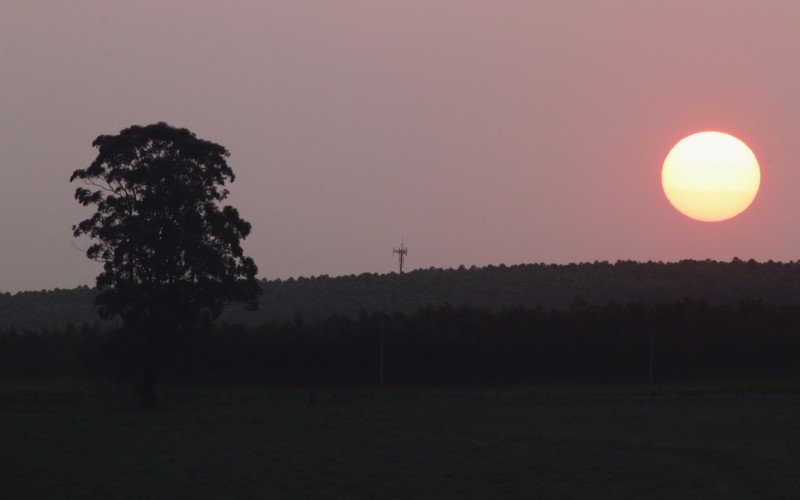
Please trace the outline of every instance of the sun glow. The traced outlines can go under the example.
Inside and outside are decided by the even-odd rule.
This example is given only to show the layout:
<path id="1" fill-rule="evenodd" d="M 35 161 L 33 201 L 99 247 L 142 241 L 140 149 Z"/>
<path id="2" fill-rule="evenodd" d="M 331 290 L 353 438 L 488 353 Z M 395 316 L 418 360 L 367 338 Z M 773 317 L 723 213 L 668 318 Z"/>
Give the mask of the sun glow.
<path id="1" fill-rule="evenodd" d="M 671 150 L 664 161 L 662 172 L 662 183 L 665 194 L 672 205 L 681 212 L 691 218 L 702 221 L 713 222 L 729 219 L 743 212 L 754 200 L 760 185 L 760 168 L 755 156 L 746 144 L 733 136 L 721 132 L 707 131 L 691 135 L 678 142 Z"/>

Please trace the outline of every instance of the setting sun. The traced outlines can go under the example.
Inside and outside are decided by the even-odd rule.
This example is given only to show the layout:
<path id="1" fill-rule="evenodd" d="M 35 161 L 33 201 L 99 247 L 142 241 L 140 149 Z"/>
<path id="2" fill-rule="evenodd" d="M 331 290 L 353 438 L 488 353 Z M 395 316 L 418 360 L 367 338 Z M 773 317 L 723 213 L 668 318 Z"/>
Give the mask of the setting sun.
<path id="1" fill-rule="evenodd" d="M 674 207 L 690 218 L 707 222 L 714 222 L 729 219 L 743 212 L 753 201 L 758 191 L 760 183 L 760 169 L 755 155 L 745 143 L 729 134 L 713 131 L 707 131 L 694 134 L 684 138 L 671 149 L 664 162 L 662 172 L 662 185 L 667 198 Z"/>

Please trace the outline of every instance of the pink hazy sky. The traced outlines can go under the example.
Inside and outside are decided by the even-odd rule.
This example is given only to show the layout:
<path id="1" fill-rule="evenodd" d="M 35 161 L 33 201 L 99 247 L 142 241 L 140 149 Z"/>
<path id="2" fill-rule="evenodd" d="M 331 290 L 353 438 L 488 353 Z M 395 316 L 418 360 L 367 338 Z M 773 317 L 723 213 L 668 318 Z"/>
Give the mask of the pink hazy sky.
<path id="1" fill-rule="evenodd" d="M 792 1 L 420 1 L 208 2 L 186 1 L 21 1 L 0 2 L 0 291 L 91 285 L 101 267 L 73 248 L 70 226 L 89 214 L 73 200 L 69 174 L 93 160 L 92 139 L 132 125 L 165 121 L 228 147 L 237 177 L 230 200 L 254 226 L 245 246 L 265 278 L 394 271 L 392 248 L 403 236 L 410 249 L 407 268 L 542 262 L 756 258 L 792 261 L 800 257 L 800 86 L 800 3 Z M 747 212 L 725 223 L 703 223 L 687 219 L 669 205 L 659 185 L 661 164 L 670 147 L 684 135 L 712 128 L 737 135 L 754 150 L 762 166 L 761 191 Z"/>

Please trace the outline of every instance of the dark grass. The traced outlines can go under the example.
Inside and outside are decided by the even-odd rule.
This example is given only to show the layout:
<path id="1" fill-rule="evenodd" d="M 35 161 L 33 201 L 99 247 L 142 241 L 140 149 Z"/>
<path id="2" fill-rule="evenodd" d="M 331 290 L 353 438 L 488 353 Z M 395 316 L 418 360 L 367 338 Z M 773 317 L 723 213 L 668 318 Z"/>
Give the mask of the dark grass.
<path id="1" fill-rule="evenodd" d="M 643 387 L 586 387 L 483 389 L 391 389 L 380 398 L 371 390 L 246 389 L 168 391 L 162 410 L 142 413 L 134 409 L 132 395 L 70 382 L 5 383 L 0 388 L 0 498 L 172 497 L 371 498 L 493 497 L 644 498 L 673 497 L 786 498 L 800 494 L 800 384 L 659 387 L 655 394 Z"/>

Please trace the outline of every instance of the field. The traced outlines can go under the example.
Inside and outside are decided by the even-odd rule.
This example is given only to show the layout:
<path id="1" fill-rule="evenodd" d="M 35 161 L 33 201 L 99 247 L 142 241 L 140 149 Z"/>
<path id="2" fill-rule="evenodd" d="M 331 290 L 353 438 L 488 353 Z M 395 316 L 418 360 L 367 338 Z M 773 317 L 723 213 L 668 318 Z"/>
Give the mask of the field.
<path id="1" fill-rule="evenodd" d="M 771 498 L 796 496 L 800 489 L 797 465 L 800 448 L 800 385 L 793 383 L 765 386 L 725 385 L 659 387 L 654 391 L 639 387 L 561 387 L 446 389 L 390 389 L 380 398 L 373 390 L 299 389 L 172 390 L 161 394 L 167 399 L 161 411 L 140 413 L 123 393 L 75 382 L 17 382 L 0 384 L 0 436 L 5 450 L 0 456 L 0 497 L 30 497 L 268 497 L 274 498 L 455 497 L 682 497 Z"/>

